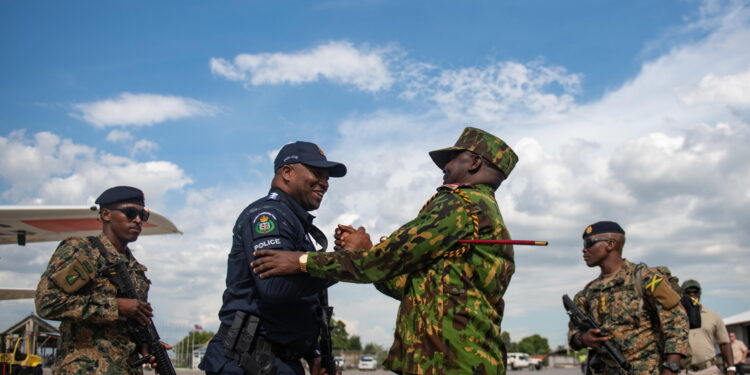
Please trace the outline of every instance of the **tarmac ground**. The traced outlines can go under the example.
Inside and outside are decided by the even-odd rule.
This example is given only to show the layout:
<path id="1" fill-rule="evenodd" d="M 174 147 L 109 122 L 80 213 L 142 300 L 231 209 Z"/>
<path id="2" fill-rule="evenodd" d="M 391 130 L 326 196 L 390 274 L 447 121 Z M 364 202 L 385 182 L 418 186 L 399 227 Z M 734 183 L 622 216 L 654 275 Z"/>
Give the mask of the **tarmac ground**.
<path id="1" fill-rule="evenodd" d="M 577 367 L 557 368 L 548 368 L 546 367 L 540 370 L 531 370 L 527 369 L 519 370 L 508 370 L 506 374 L 509 375 L 581 375 L 580 367 L 576 366 Z M 348 369 L 343 372 L 343 375 L 386 375 L 395 374 L 392 372 L 384 369 L 380 369 L 373 371 L 361 371 L 354 369 Z M 176 371 L 178 375 L 203 375 L 203 371 L 178 368 Z M 143 375 L 156 375 L 156 373 L 152 371 L 145 371 Z M 49 369 L 44 369 L 44 375 L 50 375 L 51 373 Z"/>
<path id="2" fill-rule="evenodd" d="M 571 368 L 544 368 L 538 371 L 526 370 L 514 370 L 516 371 L 509 370 L 506 375 L 579 375 L 581 370 L 577 367 L 573 367 Z M 395 374 L 392 372 L 384 369 L 380 369 L 373 371 L 361 371 L 354 369 L 348 369 L 343 372 L 343 375 L 382 375 Z M 205 374 L 201 371 L 188 369 L 178 368 L 176 371 L 178 375 L 200 375 Z M 46 375 L 50 375 L 51 373 L 50 369 L 46 368 L 43 373 Z M 143 375 L 156 374 L 152 371 L 145 371 Z"/>

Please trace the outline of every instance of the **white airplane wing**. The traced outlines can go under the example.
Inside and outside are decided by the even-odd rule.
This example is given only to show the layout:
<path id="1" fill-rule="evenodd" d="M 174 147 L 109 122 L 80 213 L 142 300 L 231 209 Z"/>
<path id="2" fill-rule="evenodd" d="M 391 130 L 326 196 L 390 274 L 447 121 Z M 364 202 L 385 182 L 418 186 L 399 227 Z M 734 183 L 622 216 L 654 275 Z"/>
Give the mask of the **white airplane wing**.
<path id="1" fill-rule="evenodd" d="M 27 242 L 61 241 L 66 238 L 74 236 L 84 237 L 98 235 L 101 231 L 101 224 L 98 220 L 98 206 L 0 206 L 0 244 L 14 244 L 23 245 Z M 181 233 L 171 221 L 155 211 L 151 210 L 151 214 L 148 222 L 143 223 L 141 235 Z M 21 299 L 34 298 L 35 290 L 23 289 L 0 289 L 0 300 Z"/>
<path id="2" fill-rule="evenodd" d="M 31 289 L 0 289 L 0 300 L 26 299 L 31 299 L 35 297 L 35 290 Z"/>
<path id="3" fill-rule="evenodd" d="M 101 231 L 101 223 L 97 220 L 98 206 L 0 206 L 0 244 L 14 244 L 23 245 L 28 242 L 60 241 L 68 237 L 75 236 L 81 237 L 98 235 Z M 169 219 L 151 209 L 151 214 L 148 222 L 143 223 L 141 235 L 182 233 Z"/>

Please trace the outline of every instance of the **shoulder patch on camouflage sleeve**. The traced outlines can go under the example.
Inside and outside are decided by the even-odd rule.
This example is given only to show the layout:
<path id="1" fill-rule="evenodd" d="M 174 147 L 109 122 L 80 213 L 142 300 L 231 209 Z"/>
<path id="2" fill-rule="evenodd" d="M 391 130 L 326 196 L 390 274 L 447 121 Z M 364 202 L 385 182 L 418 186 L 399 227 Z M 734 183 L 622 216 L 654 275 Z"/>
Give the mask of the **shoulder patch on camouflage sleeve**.
<path id="1" fill-rule="evenodd" d="M 663 275 L 654 272 L 648 280 L 648 281 L 644 286 L 646 293 L 651 294 L 660 305 L 667 309 L 671 309 L 678 305 L 680 301 L 680 297 L 673 289 Z"/>
<path id="2" fill-rule="evenodd" d="M 73 293 L 75 292 L 87 284 L 94 276 L 96 272 L 95 263 L 84 256 L 80 254 L 75 254 L 71 262 L 65 267 L 54 273 L 51 277 L 55 284 L 67 293 Z"/>

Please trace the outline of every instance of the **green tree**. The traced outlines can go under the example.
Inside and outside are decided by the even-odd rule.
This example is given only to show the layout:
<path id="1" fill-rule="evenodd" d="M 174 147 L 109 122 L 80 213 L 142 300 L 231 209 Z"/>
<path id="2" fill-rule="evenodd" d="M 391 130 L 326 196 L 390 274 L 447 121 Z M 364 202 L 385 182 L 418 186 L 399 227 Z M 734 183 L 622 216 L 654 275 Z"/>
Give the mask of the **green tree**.
<path id="1" fill-rule="evenodd" d="M 384 348 L 380 345 L 373 343 L 368 343 L 364 346 L 363 353 L 376 355 L 379 353 L 384 351 Z"/>
<path id="2" fill-rule="evenodd" d="M 362 346 L 361 342 L 360 337 L 356 335 L 351 335 L 353 336 L 349 337 L 348 344 L 348 349 L 351 350 L 362 350 Z"/>
<path id="3" fill-rule="evenodd" d="M 534 335 L 523 338 L 517 345 L 517 351 L 534 355 L 542 354 L 546 354 L 550 352 L 549 344 L 547 338 L 542 337 L 538 334 L 534 334 Z"/>
<path id="4" fill-rule="evenodd" d="M 349 336 L 346 330 L 346 326 L 344 322 L 336 319 L 332 319 L 331 326 L 332 330 L 331 333 L 332 345 L 333 349 L 348 349 L 349 343 Z"/>
<path id="5" fill-rule="evenodd" d="M 517 344 L 512 342 L 510 336 L 510 335 L 507 331 L 503 331 L 501 334 L 501 339 L 505 346 L 507 352 L 517 352 Z"/>
<path id="6" fill-rule="evenodd" d="M 364 347 L 363 354 L 372 354 L 375 358 L 378 363 L 382 363 L 385 359 L 387 355 L 387 350 L 383 346 L 373 343 L 367 343 Z"/>
<path id="7" fill-rule="evenodd" d="M 210 340 L 214 335 L 214 333 L 210 331 L 190 331 L 183 339 L 178 342 L 178 345 L 192 345 L 193 349 L 197 349 Z"/>
<path id="8" fill-rule="evenodd" d="M 198 349 L 210 340 L 214 335 L 214 333 L 210 331 L 190 331 L 187 335 L 176 344 L 173 345 L 173 352 L 175 353 L 176 361 L 175 366 L 180 367 L 190 366 L 193 350 Z"/>

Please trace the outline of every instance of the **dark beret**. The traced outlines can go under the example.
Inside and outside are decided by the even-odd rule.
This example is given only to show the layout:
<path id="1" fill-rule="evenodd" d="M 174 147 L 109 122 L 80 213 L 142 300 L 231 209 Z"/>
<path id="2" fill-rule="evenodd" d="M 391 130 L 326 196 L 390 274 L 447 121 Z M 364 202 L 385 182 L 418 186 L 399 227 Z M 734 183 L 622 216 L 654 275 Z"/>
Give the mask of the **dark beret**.
<path id="1" fill-rule="evenodd" d="M 106 206 L 118 203 L 131 203 L 145 206 L 144 195 L 140 189 L 128 186 L 116 186 L 106 190 L 96 199 L 95 203 L 101 206 Z"/>
<path id="2" fill-rule="evenodd" d="M 595 223 L 588 226 L 584 231 L 582 237 L 585 238 L 592 235 L 603 233 L 619 233 L 624 235 L 626 233 L 619 224 L 615 222 L 611 221 L 600 221 Z"/>

